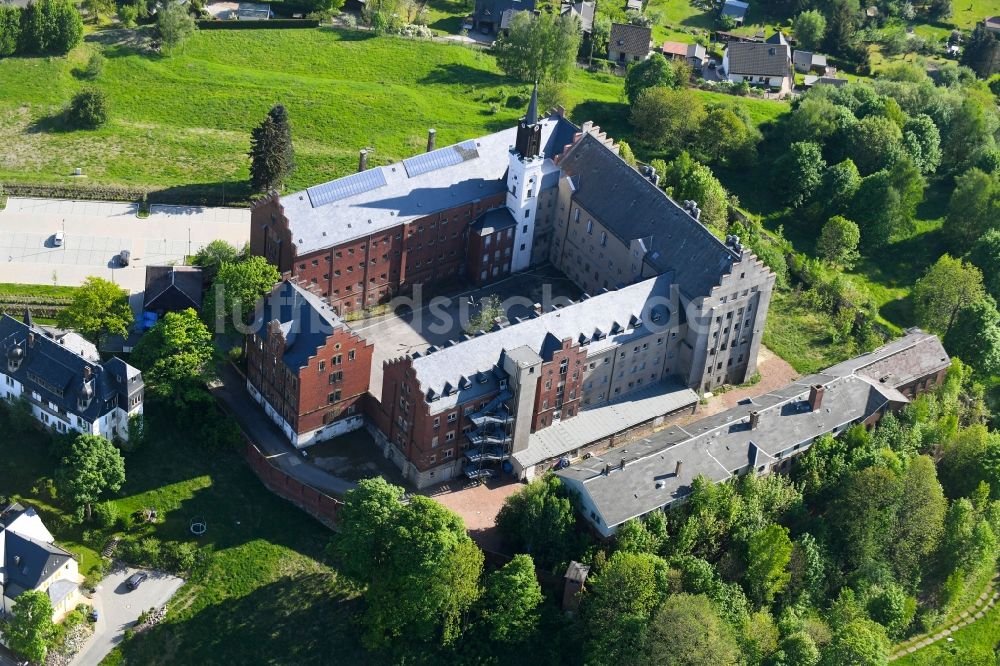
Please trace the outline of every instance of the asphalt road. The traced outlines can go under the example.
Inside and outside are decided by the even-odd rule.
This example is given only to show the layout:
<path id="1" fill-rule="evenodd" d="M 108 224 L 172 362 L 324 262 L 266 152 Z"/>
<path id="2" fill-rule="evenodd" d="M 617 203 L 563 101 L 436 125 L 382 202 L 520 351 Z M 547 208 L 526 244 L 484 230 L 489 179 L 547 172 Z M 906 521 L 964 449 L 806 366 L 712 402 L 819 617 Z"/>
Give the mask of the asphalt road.
<path id="1" fill-rule="evenodd" d="M 104 202 L 90 202 L 10 197 L 4 210 L 0 211 L 0 282 L 79 286 L 87 276 L 95 275 L 113 281 L 132 292 L 143 291 L 146 265 L 179 263 L 212 240 L 222 239 L 240 247 L 249 240 L 250 211 L 246 209 L 169 206 L 152 206 L 148 218 L 139 218 L 137 204 Z M 131 252 L 130 266 L 121 266 L 117 257 L 123 249 Z M 57 231 L 65 231 L 65 240 L 62 246 L 55 246 L 54 236 Z"/>
<path id="2" fill-rule="evenodd" d="M 94 633 L 84 648 L 71 662 L 71 666 L 96 666 L 123 638 L 125 629 L 132 625 L 143 611 L 166 604 L 184 582 L 178 577 L 155 571 L 147 571 L 149 577 L 135 590 L 130 590 L 125 583 L 126 579 L 139 570 L 132 568 L 119 568 L 108 574 L 98 587 L 92 602 L 99 614 Z"/>

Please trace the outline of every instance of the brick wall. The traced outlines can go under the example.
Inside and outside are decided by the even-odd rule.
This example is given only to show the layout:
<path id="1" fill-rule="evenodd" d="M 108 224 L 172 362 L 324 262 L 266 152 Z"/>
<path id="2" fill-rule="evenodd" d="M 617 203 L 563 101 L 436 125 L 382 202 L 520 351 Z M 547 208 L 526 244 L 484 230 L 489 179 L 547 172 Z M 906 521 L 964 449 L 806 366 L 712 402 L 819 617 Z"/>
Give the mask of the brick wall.
<path id="1" fill-rule="evenodd" d="M 270 463 L 263 453 L 250 441 L 246 440 L 242 456 L 269 491 L 291 502 L 333 530 L 339 530 L 339 515 L 343 505 L 342 501 L 298 481 Z"/>

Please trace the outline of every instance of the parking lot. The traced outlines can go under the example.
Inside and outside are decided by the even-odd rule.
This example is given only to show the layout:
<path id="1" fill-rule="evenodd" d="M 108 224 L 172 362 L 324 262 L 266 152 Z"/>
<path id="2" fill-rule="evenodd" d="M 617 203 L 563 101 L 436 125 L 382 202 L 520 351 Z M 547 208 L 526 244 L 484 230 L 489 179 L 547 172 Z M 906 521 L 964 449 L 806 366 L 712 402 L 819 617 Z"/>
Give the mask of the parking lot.
<path id="1" fill-rule="evenodd" d="M 502 299 L 508 320 L 530 317 L 533 304 L 554 303 L 564 304 L 579 297 L 581 292 L 570 280 L 553 268 L 545 267 L 540 269 L 516 274 L 506 279 L 482 288 L 466 290 L 426 299 L 396 299 L 397 306 L 396 313 L 351 323 L 351 328 L 374 344 L 370 391 L 376 398 L 381 399 L 382 365 L 384 361 L 417 351 L 422 352 L 429 346 L 446 344 L 450 340 L 457 341 L 461 339 L 466 323 L 477 313 L 484 298 L 495 294 Z"/>
<path id="2" fill-rule="evenodd" d="M 129 589 L 125 581 L 138 569 L 121 567 L 109 573 L 99 585 L 92 601 L 99 615 L 93 636 L 84 648 L 71 662 L 71 666 L 96 666 L 123 638 L 125 629 L 131 626 L 142 612 L 151 608 L 158 608 L 166 604 L 184 582 L 178 577 L 155 571 L 148 571 L 149 577 L 135 590 Z"/>
<path id="3" fill-rule="evenodd" d="M 4 210 L 0 211 L 0 282 L 77 286 L 92 275 L 111 280 L 132 292 L 143 291 L 146 265 L 179 263 L 212 240 L 223 239 L 239 247 L 249 241 L 250 209 L 193 207 L 153 205 L 147 218 L 140 218 L 138 205 L 129 203 L 76 201 L 10 197 Z M 124 249 L 130 252 L 129 266 L 123 266 L 118 257 Z M 60 246 L 55 243 L 56 232 L 64 232 L 64 241 Z"/>

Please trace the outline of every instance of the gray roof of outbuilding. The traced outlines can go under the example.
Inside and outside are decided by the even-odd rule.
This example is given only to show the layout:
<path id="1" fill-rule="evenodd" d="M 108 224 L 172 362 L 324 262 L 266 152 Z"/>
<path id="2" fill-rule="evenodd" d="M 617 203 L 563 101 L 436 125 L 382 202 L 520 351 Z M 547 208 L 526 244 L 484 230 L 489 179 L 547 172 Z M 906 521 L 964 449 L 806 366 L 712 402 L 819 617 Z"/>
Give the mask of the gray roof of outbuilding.
<path id="1" fill-rule="evenodd" d="M 302 369 L 337 328 L 349 329 L 346 323 L 336 315 L 331 306 L 314 294 L 289 281 L 283 281 L 258 302 L 253 328 L 266 342 L 268 335 L 268 325 L 274 321 L 279 321 L 285 340 L 284 363 L 293 370 Z"/>
<path id="2" fill-rule="evenodd" d="M 731 269 L 737 255 L 663 192 L 596 138 L 588 134 L 570 149 L 559 162 L 565 173 L 571 177 L 578 188 L 573 198 L 627 245 L 634 239 L 643 239 L 647 252 L 645 260 L 653 265 L 659 273 L 674 271 L 681 290 L 691 298 L 708 294 Z"/>
<path id="3" fill-rule="evenodd" d="M 202 301 L 203 275 L 203 268 L 192 266 L 147 266 L 145 280 L 144 309 L 173 311 L 188 308 L 200 309 Z"/>
<path id="4" fill-rule="evenodd" d="M 568 338 L 578 343 L 581 334 L 590 338 L 597 330 L 607 337 L 588 343 L 592 349 L 643 336 L 660 327 L 666 328 L 673 324 L 668 316 L 662 316 L 654 325 L 650 316 L 653 310 L 665 311 L 660 299 L 669 299 L 672 275 L 662 275 L 617 290 L 592 297 L 544 314 L 414 358 L 412 364 L 421 389 L 425 393 L 431 388 L 440 398 L 431 403 L 433 412 L 451 408 L 460 403 L 498 389 L 491 381 L 480 384 L 475 377 L 479 373 L 505 375 L 500 371 L 494 372 L 505 350 L 515 350 L 524 346 L 545 359 L 550 346 Z M 470 380 L 468 389 L 458 388 L 463 377 Z M 450 395 L 443 395 L 446 383 L 455 389 Z M 633 316 L 642 319 L 638 326 L 630 326 Z M 622 330 L 615 335 L 610 332 L 616 323 Z"/>
<path id="5" fill-rule="evenodd" d="M 502 193 L 506 190 L 505 176 L 509 163 L 509 152 L 514 143 L 517 128 L 510 128 L 486 136 L 412 157 L 402 162 L 371 168 L 361 174 L 355 174 L 284 196 L 280 199 L 297 252 L 301 255 L 374 233 L 382 232 L 395 226 L 451 208 Z M 555 116 L 541 120 L 543 155 L 549 158 L 556 156 L 571 142 L 578 128 L 563 117 Z"/>
<path id="6" fill-rule="evenodd" d="M 789 76 L 790 48 L 787 44 L 778 44 L 747 42 L 730 42 L 727 48 L 728 58 L 728 73 L 744 75 L 773 76 Z"/>
<path id="7" fill-rule="evenodd" d="M 630 24 L 613 23 L 610 34 L 609 49 L 645 57 L 649 53 L 652 33 L 651 28 Z"/>
<path id="8" fill-rule="evenodd" d="M 113 410 L 119 398 L 123 399 L 142 387 L 141 372 L 115 356 L 102 364 L 85 357 L 48 336 L 38 327 L 31 327 L 7 315 L 1 315 L 0 320 L 0 362 L 6 363 L 8 353 L 16 346 L 24 350 L 24 359 L 18 369 L 12 372 L 8 367 L 5 373 L 67 413 L 78 415 L 91 422 Z M 94 391 L 94 396 L 87 408 L 81 411 L 76 403 L 83 386 L 85 368 L 90 368 Z M 34 333 L 34 346 L 28 346 L 28 333 Z M 40 378 L 45 384 L 37 382 L 34 377 Z"/>

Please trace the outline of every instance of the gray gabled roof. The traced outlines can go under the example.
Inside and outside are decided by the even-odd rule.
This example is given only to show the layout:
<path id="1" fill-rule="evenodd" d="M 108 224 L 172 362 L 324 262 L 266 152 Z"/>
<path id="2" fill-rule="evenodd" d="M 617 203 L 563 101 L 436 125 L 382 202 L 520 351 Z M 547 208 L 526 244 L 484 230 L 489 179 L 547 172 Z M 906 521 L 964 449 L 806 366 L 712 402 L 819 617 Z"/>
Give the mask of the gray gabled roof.
<path id="1" fill-rule="evenodd" d="M 778 44 L 747 42 L 730 42 L 727 48 L 728 60 L 728 73 L 732 74 L 780 77 L 790 76 L 790 47 L 786 44 Z"/>
<path id="2" fill-rule="evenodd" d="M 434 213 L 502 193 L 506 190 L 505 174 L 509 164 L 509 150 L 515 143 L 516 128 L 509 128 L 489 135 L 418 155 L 400 162 L 376 167 L 281 197 L 280 201 L 297 254 L 302 255 L 397 226 Z M 554 116 L 541 120 L 543 153 L 547 159 L 559 154 L 579 129 L 564 117 Z"/>
<path id="3" fill-rule="evenodd" d="M 579 344 L 581 335 L 585 336 L 590 350 L 647 335 L 654 328 L 666 327 L 671 323 L 669 310 L 659 301 L 669 298 L 672 275 L 662 275 L 614 291 L 591 297 L 544 314 L 414 358 L 412 364 L 420 389 L 426 396 L 430 389 L 435 397 L 431 410 L 436 412 L 496 390 L 492 381 L 478 382 L 479 375 L 506 375 L 498 368 L 502 354 L 523 348 L 516 353 L 529 356 L 533 353 L 544 360 L 553 347 L 568 338 Z M 654 325 L 652 314 L 654 310 L 660 315 Z M 455 390 L 444 396 L 446 386 Z M 618 333 L 611 332 L 616 323 L 618 327 Z M 594 339 L 599 330 L 603 337 Z"/>
<path id="4" fill-rule="evenodd" d="M 566 175 L 572 178 L 577 187 L 573 198 L 627 246 L 632 240 L 643 239 L 647 252 L 645 260 L 654 266 L 659 273 L 675 272 L 677 284 L 688 297 L 708 296 L 723 275 L 728 273 L 738 256 L 699 222 L 695 220 L 674 201 L 595 137 L 587 133 L 558 162 Z"/>
<path id="5" fill-rule="evenodd" d="M 946 368 L 950 362 L 936 337 L 912 329 L 906 336 L 871 352 L 746 401 L 731 409 L 683 426 L 673 425 L 645 439 L 616 448 L 555 473 L 583 490 L 608 527 L 612 528 L 625 521 L 686 497 L 691 491 L 691 483 L 699 474 L 715 482 L 726 480 L 744 468 L 776 461 L 809 444 L 818 435 L 834 432 L 861 421 L 889 405 L 909 402 L 897 387 Z M 811 385 L 822 384 L 824 392 L 819 409 L 812 410 L 807 402 Z M 751 429 L 749 423 L 751 411 L 759 415 L 758 427 Z"/>
<path id="6" fill-rule="evenodd" d="M 0 538 L 4 539 L 3 549 L 4 553 L 4 571 L 0 581 L 3 585 L 5 597 L 11 598 L 23 591 L 36 589 L 39 585 L 47 580 L 72 557 L 71 553 L 55 545 L 16 533 L 8 529 L 1 529 Z"/>
<path id="7" fill-rule="evenodd" d="M 649 54 L 652 33 L 651 28 L 630 24 L 613 23 L 611 30 L 609 42 L 609 50 L 612 50 L 645 57 Z"/>
<path id="8" fill-rule="evenodd" d="M 5 374 L 11 376 L 29 390 L 38 393 L 44 401 L 55 404 L 65 413 L 78 415 L 91 422 L 112 411 L 119 405 L 128 410 L 127 398 L 142 388 L 142 379 L 139 371 L 116 357 L 102 363 L 81 355 L 78 351 L 47 336 L 41 328 L 29 325 L 3 314 L 0 318 L 0 362 L 5 365 L 12 354 L 22 355 L 23 359 L 15 371 L 5 367 Z M 83 410 L 79 409 L 78 398 L 83 394 L 85 382 L 93 391 L 93 397 Z M 85 373 L 89 370 L 91 379 L 85 381 Z"/>
<path id="9" fill-rule="evenodd" d="M 291 370 L 298 370 L 305 366 L 336 329 L 340 328 L 349 330 L 348 326 L 333 310 L 331 306 L 318 296 L 290 281 L 283 281 L 274 287 L 272 291 L 257 303 L 255 319 L 251 327 L 266 343 L 269 333 L 269 324 L 278 321 L 285 340 L 284 362 Z"/>
<path id="10" fill-rule="evenodd" d="M 580 21 L 582 32 L 588 33 L 592 31 L 596 3 L 591 1 L 581 1 L 574 3 L 564 2 L 560 8 L 560 14 L 569 14 L 577 17 Z"/>

